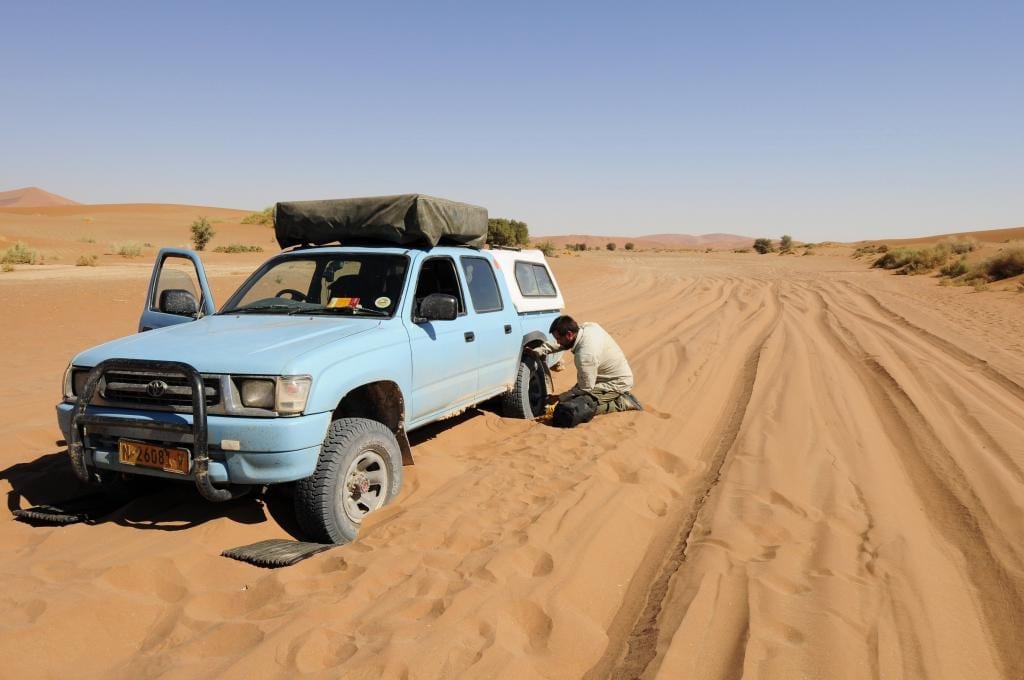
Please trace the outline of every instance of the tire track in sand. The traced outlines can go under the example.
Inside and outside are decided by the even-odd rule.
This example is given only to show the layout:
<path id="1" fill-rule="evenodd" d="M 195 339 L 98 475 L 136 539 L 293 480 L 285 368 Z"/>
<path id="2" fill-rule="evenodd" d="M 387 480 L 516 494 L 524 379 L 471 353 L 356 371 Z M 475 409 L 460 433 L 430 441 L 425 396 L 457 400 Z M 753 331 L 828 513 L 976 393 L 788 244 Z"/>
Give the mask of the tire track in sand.
<path id="1" fill-rule="evenodd" d="M 862 383 L 880 406 L 877 414 L 889 425 L 887 431 L 897 445 L 902 464 L 921 502 L 928 507 L 933 525 L 950 546 L 963 555 L 965 576 L 976 594 L 972 598 L 987 629 L 993 655 L 1007 677 L 1024 678 L 1024 652 L 1015 636 L 1019 614 L 1024 608 L 1024 600 L 1007 568 L 997 557 L 991 541 L 999 533 L 992 530 L 992 520 L 957 468 L 951 453 L 936 434 L 922 412 L 888 369 L 875 357 L 863 351 L 852 332 L 841 321 L 825 296 L 818 295 L 834 328 L 832 336 L 836 348 L 848 357 L 848 363 L 859 371 Z M 962 359 L 962 351 L 952 345 L 948 350 L 951 356 Z M 993 371 L 992 380 L 1004 385 L 1005 376 Z"/>
<path id="2" fill-rule="evenodd" d="M 660 629 L 659 622 L 664 602 L 668 594 L 670 583 L 686 561 L 686 553 L 695 524 L 715 487 L 719 484 L 724 466 L 740 431 L 754 387 L 761 355 L 766 342 L 775 330 L 781 317 L 778 288 L 773 286 L 774 312 L 767 329 L 760 334 L 746 358 L 729 400 L 733 407 L 722 419 L 716 429 L 710 454 L 699 458 L 708 461 L 707 473 L 697 486 L 698 491 L 687 509 L 684 496 L 668 514 L 681 520 L 665 529 L 662 540 L 655 542 L 662 549 L 654 553 L 661 559 L 646 559 L 637 573 L 640 583 L 648 583 L 639 598 L 626 598 L 623 607 L 609 631 L 610 640 L 606 653 L 584 677 L 590 680 L 601 678 L 628 679 L 639 678 L 656 657 Z M 630 607 L 630 600 L 644 603 L 639 609 Z"/>

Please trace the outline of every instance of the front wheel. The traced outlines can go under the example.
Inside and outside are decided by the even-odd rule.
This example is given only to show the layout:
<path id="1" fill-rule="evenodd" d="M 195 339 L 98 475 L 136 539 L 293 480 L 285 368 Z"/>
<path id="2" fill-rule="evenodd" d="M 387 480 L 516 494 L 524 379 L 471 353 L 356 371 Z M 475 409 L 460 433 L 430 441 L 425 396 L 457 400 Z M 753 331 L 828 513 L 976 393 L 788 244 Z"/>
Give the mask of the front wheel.
<path id="1" fill-rule="evenodd" d="M 528 354 L 523 356 L 519 366 L 515 382 L 511 390 L 503 395 L 503 409 L 507 417 L 525 419 L 533 419 L 544 414 L 547 397 L 547 379 L 541 359 Z"/>
<path id="2" fill-rule="evenodd" d="M 399 445 L 393 433 L 380 422 L 361 418 L 340 418 L 332 422 L 322 446 L 316 469 L 311 476 L 296 482 L 294 499 L 296 516 L 302 530 L 315 540 L 327 543 L 343 543 L 355 540 L 364 517 L 390 502 L 400 491 L 402 479 L 402 461 Z"/>

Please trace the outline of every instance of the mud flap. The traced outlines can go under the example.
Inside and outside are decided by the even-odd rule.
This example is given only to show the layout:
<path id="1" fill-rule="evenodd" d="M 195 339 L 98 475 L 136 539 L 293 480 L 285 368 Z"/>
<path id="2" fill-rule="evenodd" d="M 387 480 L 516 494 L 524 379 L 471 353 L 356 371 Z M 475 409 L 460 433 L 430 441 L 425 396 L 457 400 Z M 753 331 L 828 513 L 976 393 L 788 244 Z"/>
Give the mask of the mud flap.
<path id="1" fill-rule="evenodd" d="M 93 523 L 99 518 L 112 512 L 125 504 L 123 500 L 114 499 L 105 494 L 92 494 L 69 500 L 55 505 L 41 505 L 28 508 L 15 510 L 11 513 L 18 519 L 33 524 L 63 526 L 80 523 Z"/>
<path id="2" fill-rule="evenodd" d="M 335 544 L 328 544 L 279 539 L 269 539 L 255 543 L 226 550 L 220 555 L 264 568 L 275 568 L 293 565 L 307 558 L 336 546 Z"/>

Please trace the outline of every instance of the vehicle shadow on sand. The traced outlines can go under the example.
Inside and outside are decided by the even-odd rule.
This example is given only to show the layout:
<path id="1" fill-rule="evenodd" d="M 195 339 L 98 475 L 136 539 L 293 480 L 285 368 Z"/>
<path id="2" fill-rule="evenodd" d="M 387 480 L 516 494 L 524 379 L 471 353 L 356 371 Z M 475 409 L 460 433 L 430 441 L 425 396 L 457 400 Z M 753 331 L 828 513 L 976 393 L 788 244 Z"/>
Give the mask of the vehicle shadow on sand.
<path id="1" fill-rule="evenodd" d="M 96 514 L 87 521 L 91 524 L 115 523 L 122 526 L 144 530 L 177 531 L 193 528 L 219 518 L 226 518 L 241 524 L 256 524 L 274 520 L 288 533 L 299 540 L 303 538 L 293 516 L 290 497 L 275 490 L 269 493 L 254 493 L 222 503 L 211 503 L 201 499 L 192 483 L 141 477 L 127 487 L 109 495 L 97 487 L 81 482 L 71 470 L 66 449 L 43 455 L 32 461 L 16 464 L 0 471 L 0 481 L 6 481 L 12 487 L 7 496 L 7 507 L 10 512 L 37 506 L 64 506 L 91 505 L 97 508 Z M 41 525 L 46 523 L 29 521 L 28 524 Z"/>

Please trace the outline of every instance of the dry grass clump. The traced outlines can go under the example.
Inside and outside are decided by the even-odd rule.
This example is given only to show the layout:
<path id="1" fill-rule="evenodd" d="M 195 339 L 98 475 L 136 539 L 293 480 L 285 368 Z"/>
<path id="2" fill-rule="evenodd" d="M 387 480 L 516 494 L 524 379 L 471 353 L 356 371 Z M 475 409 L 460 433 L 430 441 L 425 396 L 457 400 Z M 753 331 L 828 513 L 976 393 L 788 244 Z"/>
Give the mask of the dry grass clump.
<path id="1" fill-rule="evenodd" d="M 6 273 L 14 271 L 14 265 L 10 263 L 4 262 L 2 265 L 2 271 Z"/>
<path id="2" fill-rule="evenodd" d="M 1024 274 L 1024 247 L 1017 246 L 1005 249 L 990 257 L 980 264 L 981 269 L 990 281 L 996 281 Z"/>
<path id="3" fill-rule="evenodd" d="M 233 253 L 263 252 L 263 247 L 256 245 L 231 244 L 227 246 L 219 246 L 214 249 L 214 252 L 225 253 Z"/>
<path id="4" fill-rule="evenodd" d="M 97 255 L 83 255 L 78 258 L 76 262 L 76 266 L 97 266 Z"/>
<path id="5" fill-rule="evenodd" d="M 40 259 L 37 251 L 20 241 L 16 241 L 12 246 L 7 249 L 0 261 L 4 264 L 27 264 L 32 265 L 37 263 Z"/>
<path id="6" fill-rule="evenodd" d="M 879 254 L 883 254 L 889 251 L 889 246 L 886 244 L 880 244 L 876 245 L 868 245 L 857 248 L 852 255 L 855 259 L 866 255 Z"/>
<path id="7" fill-rule="evenodd" d="M 951 246 L 947 243 L 941 243 L 934 246 L 918 249 L 903 247 L 895 248 L 887 251 L 882 257 L 875 261 L 873 266 L 885 269 L 897 270 L 903 274 L 918 274 L 930 271 L 946 263 L 952 252 Z"/>
<path id="8" fill-rule="evenodd" d="M 115 243 L 113 246 L 114 253 L 126 258 L 132 258 L 141 256 L 142 250 L 142 246 L 136 242 L 132 241 L 122 243 Z"/>
<path id="9" fill-rule="evenodd" d="M 963 255 L 972 252 L 978 248 L 978 241 L 972 238 L 965 238 L 961 239 L 950 239 L 948 243 L 951 249 L 954 254 Z"/>
<path id="10" fill-rule="evenodd" d="M 962 276 L 969 272 L 969 268 L 966 263 L 966 258 L 962 257 L 960 259 L 954 262 L 947 264 L 940 269 L 940 275 L 949 278 L 954 278 Z"/>

